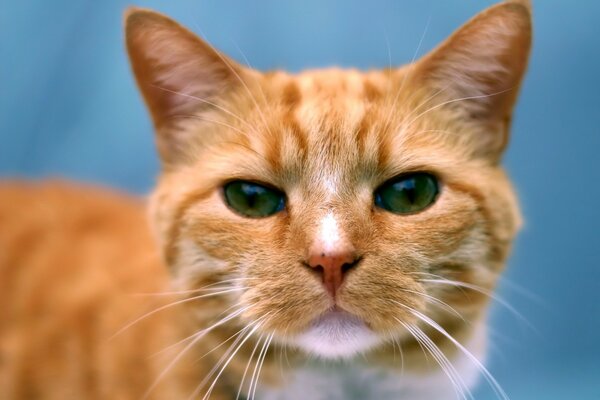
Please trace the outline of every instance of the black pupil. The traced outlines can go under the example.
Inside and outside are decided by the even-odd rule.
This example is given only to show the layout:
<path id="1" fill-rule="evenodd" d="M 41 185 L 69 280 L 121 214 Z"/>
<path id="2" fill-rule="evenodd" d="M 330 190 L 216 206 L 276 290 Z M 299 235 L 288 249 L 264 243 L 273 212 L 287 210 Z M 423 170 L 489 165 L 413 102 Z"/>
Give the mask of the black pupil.
<path id="1" fill-rule="evenodd" d="M 407 180 L 398 184 L 398 190 L 403 190 L 406 196 L 410 203 L 415 203 L 415 202 L 417 198 L 417 192 L 416 187 L 415 180 Z"/>
<path id="2" fill-rule="evenodd" d="M 256 188 L 246 184 L 242 184 L 242 191 L 246 194 L 246 198 L 247 206 L 250 208 L 255 208 L 258 195 L 258 190 L 257 192 Z"/>

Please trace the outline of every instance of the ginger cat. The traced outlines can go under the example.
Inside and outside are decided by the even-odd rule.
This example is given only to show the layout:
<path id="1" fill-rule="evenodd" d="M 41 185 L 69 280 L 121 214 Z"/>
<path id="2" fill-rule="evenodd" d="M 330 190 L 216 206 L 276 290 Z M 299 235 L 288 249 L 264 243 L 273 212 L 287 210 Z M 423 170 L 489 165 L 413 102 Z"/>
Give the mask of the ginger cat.
<path id="1" fill-rule="evenodd" d="M 527 62 L 531 39 L 530 8 L 522 1 L 512 0 L 493 6 L 475 17 L 432 52 L 415 63 L 396 69 L 363 72 L 337 69 L 311 70 L 296 75 L 281 71 L 262 73 L 237 64 L 167 17 L 148 10 L 130 9 L 125 16 L 126 43 L 135 77 L 153 119 L 163 170 L 148 205 L 152 229 L 146 224 L 146 207 L 141 201 L 101 190 L 60 183 L 5 183 L 0 186 L 0 399 L 443 399 L 466 398 L 481 374 L 503 399 L 506 395 L 484 367 L 486 308 L 520 223 L 517 201 L 500 161 L 507 143 L 512 111 Z"/>

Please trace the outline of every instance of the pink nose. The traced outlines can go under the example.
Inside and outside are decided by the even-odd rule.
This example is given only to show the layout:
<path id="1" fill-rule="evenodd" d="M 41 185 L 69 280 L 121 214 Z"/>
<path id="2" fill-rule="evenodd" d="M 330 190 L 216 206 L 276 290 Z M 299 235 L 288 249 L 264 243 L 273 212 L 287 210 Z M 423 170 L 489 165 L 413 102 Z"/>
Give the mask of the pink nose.
<path id="1" fill-rule="evenodd" d="M 336 293 L 341 285 L 343 281 L 345 273 L 356 265 L 358 260 L 352 247 L 336 249 L 332 251 L 321 250 L 312 248 L 308 260 L 308 265 L 314 269 L 322 275 L 323 283 L 330 294 L 335 297 Z"/>

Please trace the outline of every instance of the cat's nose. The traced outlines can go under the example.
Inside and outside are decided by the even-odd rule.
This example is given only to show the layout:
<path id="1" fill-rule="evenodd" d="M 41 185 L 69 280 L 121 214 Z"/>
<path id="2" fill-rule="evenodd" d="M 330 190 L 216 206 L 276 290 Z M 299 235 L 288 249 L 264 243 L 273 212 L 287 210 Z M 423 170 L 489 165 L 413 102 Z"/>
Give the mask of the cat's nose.
<path id="1" fill-rule="evenodd" d="M 339 288 L 342 284 L 344 279 L 344 275 L 351 269 L 356 266 L 359 260 L 356 256 L 356 252 L 351 245 L 332 249 L 326 249 L 317 247 L 313 247 L 308 258 L 308 265 L 322 276 L 323 283 L 329 293 L 334 297 Z"/>

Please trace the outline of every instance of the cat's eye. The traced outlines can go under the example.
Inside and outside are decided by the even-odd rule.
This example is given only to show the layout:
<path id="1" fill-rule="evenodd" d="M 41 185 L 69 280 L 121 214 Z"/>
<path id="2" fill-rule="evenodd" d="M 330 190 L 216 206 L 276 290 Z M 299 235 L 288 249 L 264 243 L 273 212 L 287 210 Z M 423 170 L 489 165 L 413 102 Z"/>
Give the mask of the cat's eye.
<path id="1" fill-rule="evenodd" d="M 270 216 L 282 210 L 285 205 L 285 197 L 283 193 L 277 190 L 257 183 L 246 181 L 232 181 L 224 186 L 224 194 L 225 200 L 230 207 L 238 213 L 244 216 L 252 218 L 261 218 Z"/>
<path id="2" fill-rule="evenodd" d="M 379 207 L 396 214 L 409 214 L 418 212 L 424 210 L 436 201 L 439 191 L 439 185 L 438 181 L 433 175 L 426 173 L 412 173 L 395 178 L 385 183 L 375 191 L 375 204 Z"/>

